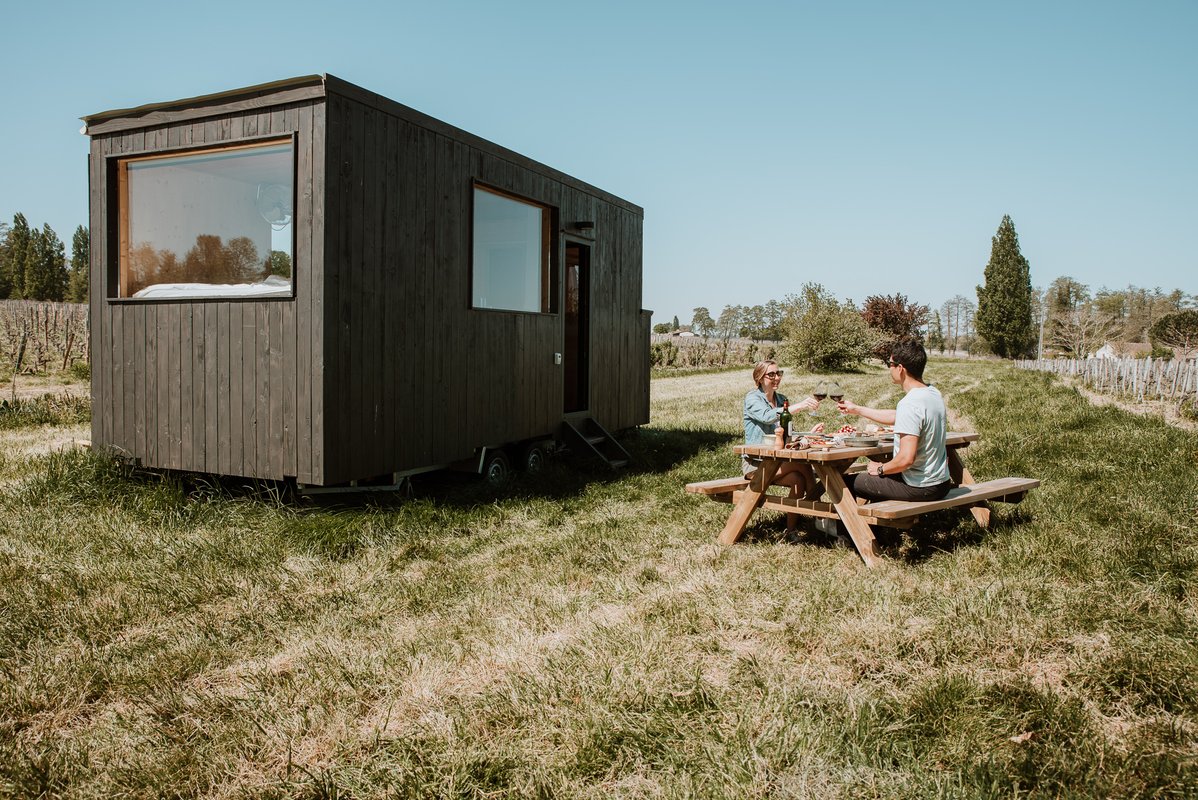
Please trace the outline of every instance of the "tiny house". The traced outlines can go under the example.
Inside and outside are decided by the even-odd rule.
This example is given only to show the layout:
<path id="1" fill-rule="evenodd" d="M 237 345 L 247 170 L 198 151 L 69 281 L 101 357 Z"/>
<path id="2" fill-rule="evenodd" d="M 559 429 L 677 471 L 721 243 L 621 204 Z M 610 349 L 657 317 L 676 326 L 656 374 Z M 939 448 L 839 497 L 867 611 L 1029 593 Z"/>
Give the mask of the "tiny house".
<path id="1" fill-rule="evenodd" d="M 298 482 L 316 488 L 466 463 L 490 470 L 513 458 L 535 462 L 544 445 L 570 439 L 603 452 L 609 432 L 648 422 L 649 312 L 642 309 L 642 208 L 502 147 L 330 75 L 325 74 L 83 117 L 89 137 L 93 444 L 149 467 Z"/>

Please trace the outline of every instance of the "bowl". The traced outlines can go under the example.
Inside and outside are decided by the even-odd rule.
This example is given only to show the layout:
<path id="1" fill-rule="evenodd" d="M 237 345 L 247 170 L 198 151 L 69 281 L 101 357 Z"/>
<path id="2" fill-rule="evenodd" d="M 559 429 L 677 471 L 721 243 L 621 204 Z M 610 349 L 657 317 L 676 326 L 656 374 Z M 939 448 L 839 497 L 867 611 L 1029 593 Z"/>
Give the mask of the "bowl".
<path id="1" fill-rule="evenodd" d="M 876 436 L 862 436 L 857 435 L 853 436 L 846 436 L 843 441 L 845 445 L 852 447 L 871 447 L 879 444 L 879 438 Z"/>

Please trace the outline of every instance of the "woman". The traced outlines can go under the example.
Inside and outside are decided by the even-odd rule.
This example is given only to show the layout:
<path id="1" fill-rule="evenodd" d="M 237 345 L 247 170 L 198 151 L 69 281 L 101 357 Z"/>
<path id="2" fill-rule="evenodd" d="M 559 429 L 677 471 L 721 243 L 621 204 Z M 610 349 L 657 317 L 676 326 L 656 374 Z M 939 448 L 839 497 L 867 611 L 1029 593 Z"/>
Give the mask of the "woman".
<path id="1" fill-rule="evenodd" d="M 782 406 L 788 399 L 777 390 L 784 373 L 773 360 L 757 362 L 753 371 L 753 378 L 756 388 L 748 392 L 744 401 L 743 419 L 746 445 L 757 445 L 773 440 Z M 775 476 L 771 484 L 790 487 L 790 497 L 818 497 L 815 478 L 809 465 L 801 462 L 785 462 Z M 742 473 L 748 478 L 758 467 L 761 460 L 748 456 L 742 456 Z M 808 397 L 795 406 L 791 406 L 792 412 L 812 410 L 819 405 L 813 397 Z M 787 532 L 793 533 L 797 525 L 798 514 L 787 514 Z M 815 430 L 823 430 L 822 422 Z"/>

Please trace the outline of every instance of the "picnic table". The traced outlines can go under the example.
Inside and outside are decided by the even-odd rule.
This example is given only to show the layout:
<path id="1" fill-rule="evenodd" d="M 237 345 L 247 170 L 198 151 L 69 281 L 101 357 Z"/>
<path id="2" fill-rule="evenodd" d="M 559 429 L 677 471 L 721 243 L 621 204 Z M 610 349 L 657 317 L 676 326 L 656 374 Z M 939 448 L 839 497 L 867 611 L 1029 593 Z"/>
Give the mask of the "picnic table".
<path id="1" fill-rule="evenodd" d="M 862 458 L 875 459 L 891 457 L 892 447 L 889 442 L 871 446 L 838 446 L 798 449 L 777 448 L 772 445 L 738 445 L 732 449 L 739 455 L 753 456 L 761 460 L 760 466 L 749 478 L 739 477 L 687 484 L 687 492 L 708 496 L 713 500 L 732 503 L 734 507 L 719 538 L 721 544 L 731 545 L 739 539 L 755 511 L 763 508 L 817 518 L 837 519 L 844 524 L 860 557 L 871 568 L 878 563 L 872 526 L 910 528 L 923 513 L 967 505 L 979 526 L 988 528 L 990 517 L 989 501 L 1020 502 L 1028 490 L 1039 486 L 1039 480 L 1015 477 L 976 482 L 960 458 L 959 451 L 981 438 L 978 433 L 948 432 L 946 442 L 949 468 L 954 487 L 943 499 L 930 501 L 881 500 L 870 502 L 854 497 L 844 481 L 843 473 L 864 467 L 853 463 Z M 816 476 L 822 483 L 828 500 L 811 500 L 771 495 L 767 491 L 779 469 L 786 461 L 801 461 L 810 463 Z"/>

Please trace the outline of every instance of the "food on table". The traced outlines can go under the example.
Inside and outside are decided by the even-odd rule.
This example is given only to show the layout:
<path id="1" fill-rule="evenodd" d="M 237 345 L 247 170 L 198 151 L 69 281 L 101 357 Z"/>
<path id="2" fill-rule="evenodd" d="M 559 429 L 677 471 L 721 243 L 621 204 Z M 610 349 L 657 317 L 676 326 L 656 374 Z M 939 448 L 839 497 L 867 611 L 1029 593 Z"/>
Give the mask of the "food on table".
<path id="1" fill-rule="evenodd" d="M 853 434 L 858 432 L 858 429 L 854 426 L 850 424 L 846 424 L 841 426 L 836 433 L 841 434 Z"/>

